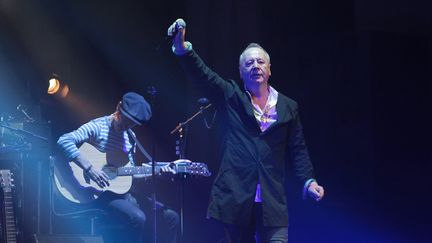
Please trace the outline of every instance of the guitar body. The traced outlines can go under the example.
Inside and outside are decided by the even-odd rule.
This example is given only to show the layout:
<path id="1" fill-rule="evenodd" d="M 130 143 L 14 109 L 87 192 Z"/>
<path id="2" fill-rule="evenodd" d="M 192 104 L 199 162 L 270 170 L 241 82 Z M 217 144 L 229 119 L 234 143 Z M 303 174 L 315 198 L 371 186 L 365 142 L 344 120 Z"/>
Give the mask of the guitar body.
<path id="1" fill-rule="evenodd" d="M 88 183 L 85 179 L 83 171 L 80 167 L 73 162 L 56 161 L 54 167 L 54 181 L 60 194 L 70 201 L 77 203 L 89 203 L 98 198 L 103 192 L 108 191 L 118 194 L 124 194 L 128 192 L 132 185 L 132 176 L 117 176 L 117 168 L 123 166 L 130 166 L 126 155 L 118 152 L 113 152 L 103 153 L 99 151 L 94 147 L 88 143 L 84 143 L 79 149 L 82 154 L 91 162 L 94 168 L 102 170 L 108 175 L 110 185 L 103 188 L 100 187 L 92 180 Z M 127 161 L 123 163 L 118 161 Z"/>

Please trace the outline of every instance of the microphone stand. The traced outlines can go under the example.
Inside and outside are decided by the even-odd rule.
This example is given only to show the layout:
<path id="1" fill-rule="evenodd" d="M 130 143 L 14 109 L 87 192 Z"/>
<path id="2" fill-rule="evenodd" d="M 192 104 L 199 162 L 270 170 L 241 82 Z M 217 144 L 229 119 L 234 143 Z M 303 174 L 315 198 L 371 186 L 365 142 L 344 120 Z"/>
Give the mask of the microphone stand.
<path id="1" fill-rule="evenodd" d="M 151 163 L 152 167 L 152 197 L 153 227 L 153 243 L 157 243 L 157 211 L 156 190 L 156 178 L 155 167 L 156 163 L 155 159 L 156 155 L 156 143 L 154 135 L 152 135 L 152 149 L 151 151 L 152 155 L 152 159 Z M 156 99 L 157 91 L 155 87 L 151 86 L 147 88 L 147 93 L 150 94 L 151 98 L 150 102 L 152 107 L 154 108 Z"/>
<path id="2" fill-rule="evenodd" d="M 171 135 L 178 131 L 179 138 L 176 142 L 176 155 L 178 155 L 179 159 L 186 159 L 185 152 L 187 137 L 188 125 L 194 118 L 203 113 L 203 111 L 209 108 L 212 104 L 210 103 L 205 106 L 201 106 L 199 110 L 193 115 L 185 121 L 178 124 L 170 133 Z M 181 176 L 180 191 L 180 238 L 181 238 L 180 242 L 183 242 L 184 232 L 184 184 L 187 176 L 188 175 L 184 174 Z"/>
<path id="3" fill-rule="evenodd" d="M 184 127 L 197 116 L 203 113 L 203 111 L 209 108 L 212 104 L 211 103 L 207 105 L 199 108 L 201 109 L 192 116 L 185 121 L 178 124 L 170 133 L 170 134 L 174 134 L 177 130 L 178 131 Z"/>
<path id="4" fill-rule="evenodd" d="M 22 134 L 26 136 L 36 138 L 45 142 L 48 142 L 48 138 L 41 136 L 38 135 L 34 133 L 27 131 L 23 129 L 14 128 L 0 123 L 0 127 L 3 127 L 8 129 L 16 133 L 17 134 Z"/>

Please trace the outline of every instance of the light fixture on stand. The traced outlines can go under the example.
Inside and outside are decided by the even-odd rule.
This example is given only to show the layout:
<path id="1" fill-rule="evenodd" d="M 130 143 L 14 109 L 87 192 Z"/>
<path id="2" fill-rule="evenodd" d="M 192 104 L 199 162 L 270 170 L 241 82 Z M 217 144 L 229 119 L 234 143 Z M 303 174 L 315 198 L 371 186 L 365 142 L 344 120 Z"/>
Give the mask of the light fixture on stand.
<path id="1" fill-rule="evenodd" d="M 69 91 L 69 86 L 63 81 L 61 79 L 58 74 L 53 74 L 50 76 L 49 83 L 49 87 L 48 85 L 47 93 L 51 95 L 56 95 L 62 98 L 64 98 L 68 95 Z"/>

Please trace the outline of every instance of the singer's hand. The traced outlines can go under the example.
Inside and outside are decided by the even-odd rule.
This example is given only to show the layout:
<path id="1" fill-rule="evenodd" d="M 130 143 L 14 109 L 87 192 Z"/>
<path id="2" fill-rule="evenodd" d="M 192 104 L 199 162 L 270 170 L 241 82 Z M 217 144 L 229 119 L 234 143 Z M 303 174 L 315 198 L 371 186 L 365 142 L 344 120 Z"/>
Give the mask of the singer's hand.
<path id="1" fill-rule="evenodd" d="M 168 36 L 173 36 L 173 45 L 176 50 L 180 51 L 184 51 L 188 48 L 185 42 L 186 24 L 186 23 L 183 19 L 179 18 L 169 27 L 167 32 Z"/>
<path id="2" fill-rule="evenodd" d="M 309 187 L 308 190 L 308 192 L 309 196 L 313 198 L 314 200 L 319 201 L 324 197 L 324 188 L 321 186 L 316 182 L 312 182 Z"/>

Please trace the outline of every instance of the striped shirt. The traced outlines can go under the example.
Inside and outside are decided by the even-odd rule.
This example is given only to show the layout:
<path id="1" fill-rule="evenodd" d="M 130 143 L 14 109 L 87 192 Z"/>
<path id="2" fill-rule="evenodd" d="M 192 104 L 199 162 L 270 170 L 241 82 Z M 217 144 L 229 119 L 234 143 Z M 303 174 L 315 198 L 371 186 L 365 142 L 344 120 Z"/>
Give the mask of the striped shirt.
<path id="1" fill-rule="evenodd" d="M 121 151 L 128 156 L 130 162 L 134 165 L 133 155 L 135 148 L 129 140 L 129 137 L 126 131 L 119 132 L 114 129 L 110 116 L 106 116 L 97 118 L 83 125 L 74 131 L 63 135 L 58 139 L 57 143 L 59 147 L 68 160 L 72 160 L 80 155 L 79 146 L 86 142 L 94 146 L 99 151 L 104 153 L 116 150 L 117 151 Z"/>

